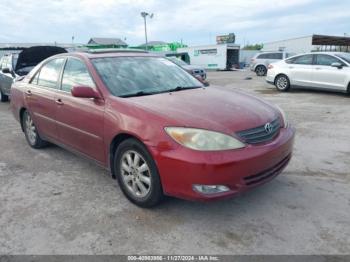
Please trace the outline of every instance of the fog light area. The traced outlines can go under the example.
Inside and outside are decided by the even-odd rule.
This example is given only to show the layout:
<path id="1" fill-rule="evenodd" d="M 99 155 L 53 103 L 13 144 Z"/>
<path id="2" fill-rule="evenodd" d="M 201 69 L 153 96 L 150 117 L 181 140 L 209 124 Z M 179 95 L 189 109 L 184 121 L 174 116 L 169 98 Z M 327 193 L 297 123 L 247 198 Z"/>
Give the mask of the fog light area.
<path id="1" fill-rule="evenodd" d="M 193 185 L 193 190 L 200 193 L 205 194 L 212 194 L 225 192 L 229 191 L 229 188 L 227 186 L 221 185 Z"/>

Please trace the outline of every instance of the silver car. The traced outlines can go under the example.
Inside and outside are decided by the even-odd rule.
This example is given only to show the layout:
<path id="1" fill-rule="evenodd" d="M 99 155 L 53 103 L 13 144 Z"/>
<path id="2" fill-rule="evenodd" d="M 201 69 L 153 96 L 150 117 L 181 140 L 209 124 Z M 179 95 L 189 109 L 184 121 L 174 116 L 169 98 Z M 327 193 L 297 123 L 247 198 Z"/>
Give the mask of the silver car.
<path id="1" fill-rule="evenodd" d="M 251 71 L 254 71 L 258 76 L 262 76 L 266 75 L 268 67 L 269 63 L 270 64 L 289 57 L 295 54 L 289 53 L 288 53 L 280 51 L 275 51 L 277 52 L 267 52 L 257 53 L 251 60 L 250 67 Z"/>
<path id="2" fill-rule="evenodd" d="M 350 92 L 350 54 L 341 52 L 313 52 L 295 56 L 289 58 L 269 65 L 266 81 L 276 86 L 277 90 L 282 91 L 287 91 L 292 87 L 296 87 L 320 89 L 334 91 Z"/>

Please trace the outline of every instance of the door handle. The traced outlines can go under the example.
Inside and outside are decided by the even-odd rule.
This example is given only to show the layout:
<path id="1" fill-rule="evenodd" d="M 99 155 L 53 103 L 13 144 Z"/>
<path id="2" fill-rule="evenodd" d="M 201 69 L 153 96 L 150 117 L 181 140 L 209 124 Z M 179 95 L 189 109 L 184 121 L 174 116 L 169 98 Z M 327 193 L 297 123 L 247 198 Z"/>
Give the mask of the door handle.
<path id="1" fill-rule="evenodd" d="M 289 69 L 293 69 L 295 67 L 291 66 L 290 65 Z"/>
<path id="2" fill-rule="evenodd" d="M 55 102 L 57 103 L 55 104 L 62 105 L 64 104 L 62 100 L 61 99 L 57 99 Z"/>
<path id="3" fill-rule="evenodd" d="M 314 68 L 317 70 L 321 70 L 321 68 Z"/>
<path id="4" fill-rule="evenodd" d="M 32 94 L 31 90 L 27 90 L 26 92 L 25 90 L 25 94 L 28 96 L 31 96 Z"/>

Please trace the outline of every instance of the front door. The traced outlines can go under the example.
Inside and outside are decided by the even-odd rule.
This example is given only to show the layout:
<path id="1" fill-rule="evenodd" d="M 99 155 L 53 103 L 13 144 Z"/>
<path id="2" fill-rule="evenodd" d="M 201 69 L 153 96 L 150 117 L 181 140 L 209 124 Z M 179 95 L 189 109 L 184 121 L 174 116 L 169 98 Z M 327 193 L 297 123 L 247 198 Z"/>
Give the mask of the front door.
<path id="1" fill-rule="evenodd" d="M 62 75 L 61 89 L 56 98 L 56 106 L 57 108 L 56 119 L 59 141 L 64 144 L 102 163 L 105 163 L 104 142 L 103 138 L 104 130 L 104 100 L 102 99 L 78 98 L 71 95 L 71 90 L 74 85 L 87 86 L 94 88 L 96 87 L 92 79 L 84 62 L 76 58 L 68 58 Z"/>
<path id="2" fill-rule="evenodd" d="M 287 66 L 288 66 L 289 76 L 292 85 L 299 86 L 303 86 L 307 87 L 312 86 L 313 68 L 313 55 L 302 55 L 291 59 Z"/>
<path id="3" fill-rule="evenodd" d="M 316 56 L 313 75 L 313 80 L 315 87 L 326 89 L 330 89 L 341 90 L 345 91 L 347 89 L 347 85 L 346 81 L 350 71 L 348 67 L 340 60 L 335 57 L 325 54 L 317 54 Z M 338 63 L 344 66 L 343 68 L 331 67 L 332 63 Z"/>

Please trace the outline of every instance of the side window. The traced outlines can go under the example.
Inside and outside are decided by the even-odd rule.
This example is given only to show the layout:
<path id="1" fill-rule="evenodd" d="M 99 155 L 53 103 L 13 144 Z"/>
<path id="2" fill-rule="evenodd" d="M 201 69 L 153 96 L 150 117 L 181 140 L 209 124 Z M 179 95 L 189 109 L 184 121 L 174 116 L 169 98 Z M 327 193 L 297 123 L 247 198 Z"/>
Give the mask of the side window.
<path id="1" fill-rule="evenodd" d="M 272 55 L 274 56 L 270 59 L 275 59 L 282 60 L 283 58 L 283 54 L 281 53 L 273 53 Z"/>
<path id="2" fill-rule="evenodd" d="M 295 57 L 289 60 L 289 63 L 293 64 L 297 64 L 310 65 L 312 64 L 313 56 L 314 55 L 304 55 L 296 57 Z"/>
<path id="3" fill-rule="evenodd" d="M 38 77 L 37 82 L 38 85 L 47 87 L 52 88 L 57 88 L 58 86 L 57 84 L 59 76 L 64 60 L 64 58 L 59 58 L 52 60 L 47 63 L 40 69 L 40 73 Z"/>
<path id="4" fill-rule="evenodd" d="M 320 55 L 316 55 L 316 64 L 319 65 L 327 66 L 331 66 L 332 63 L 337 63 L 344 64 L 341 61 L 334 57 L 328 55 L 318 54 Z"/>
<path id="5" fill-rule="evenodd" d="M 256 58 L 259 59 L 266 59 L 268 54 L 261 54 Z"/>
<path id="6" fill-rule="evenodd" d="M 70 92 L 70 91 L 74 85 L 80 85 L 84 86 L 95 87 L 95 85 L 92 79 L 91 78 L 87 68 L 85 64 L 81 61 L 77 59 L 72 58 L 68 58 L 68 59 L 65 66 L 62 79 L 62 90 L 65 91 Z"/>
<path id="7" fill-rule="evenodd" d="M 1 61 L 1 66 L 2 70 L 4 68 L 6 68 L 7 61 L 8 57 L 6 56 L 4 56 Z"/>
<path id="8" fill-rule="evenodd" d="M 36 85 L 38 85 L 38 80 L 40 72 L 40 70 L 39 70 L 32 79 L 30 83 Z"/>

